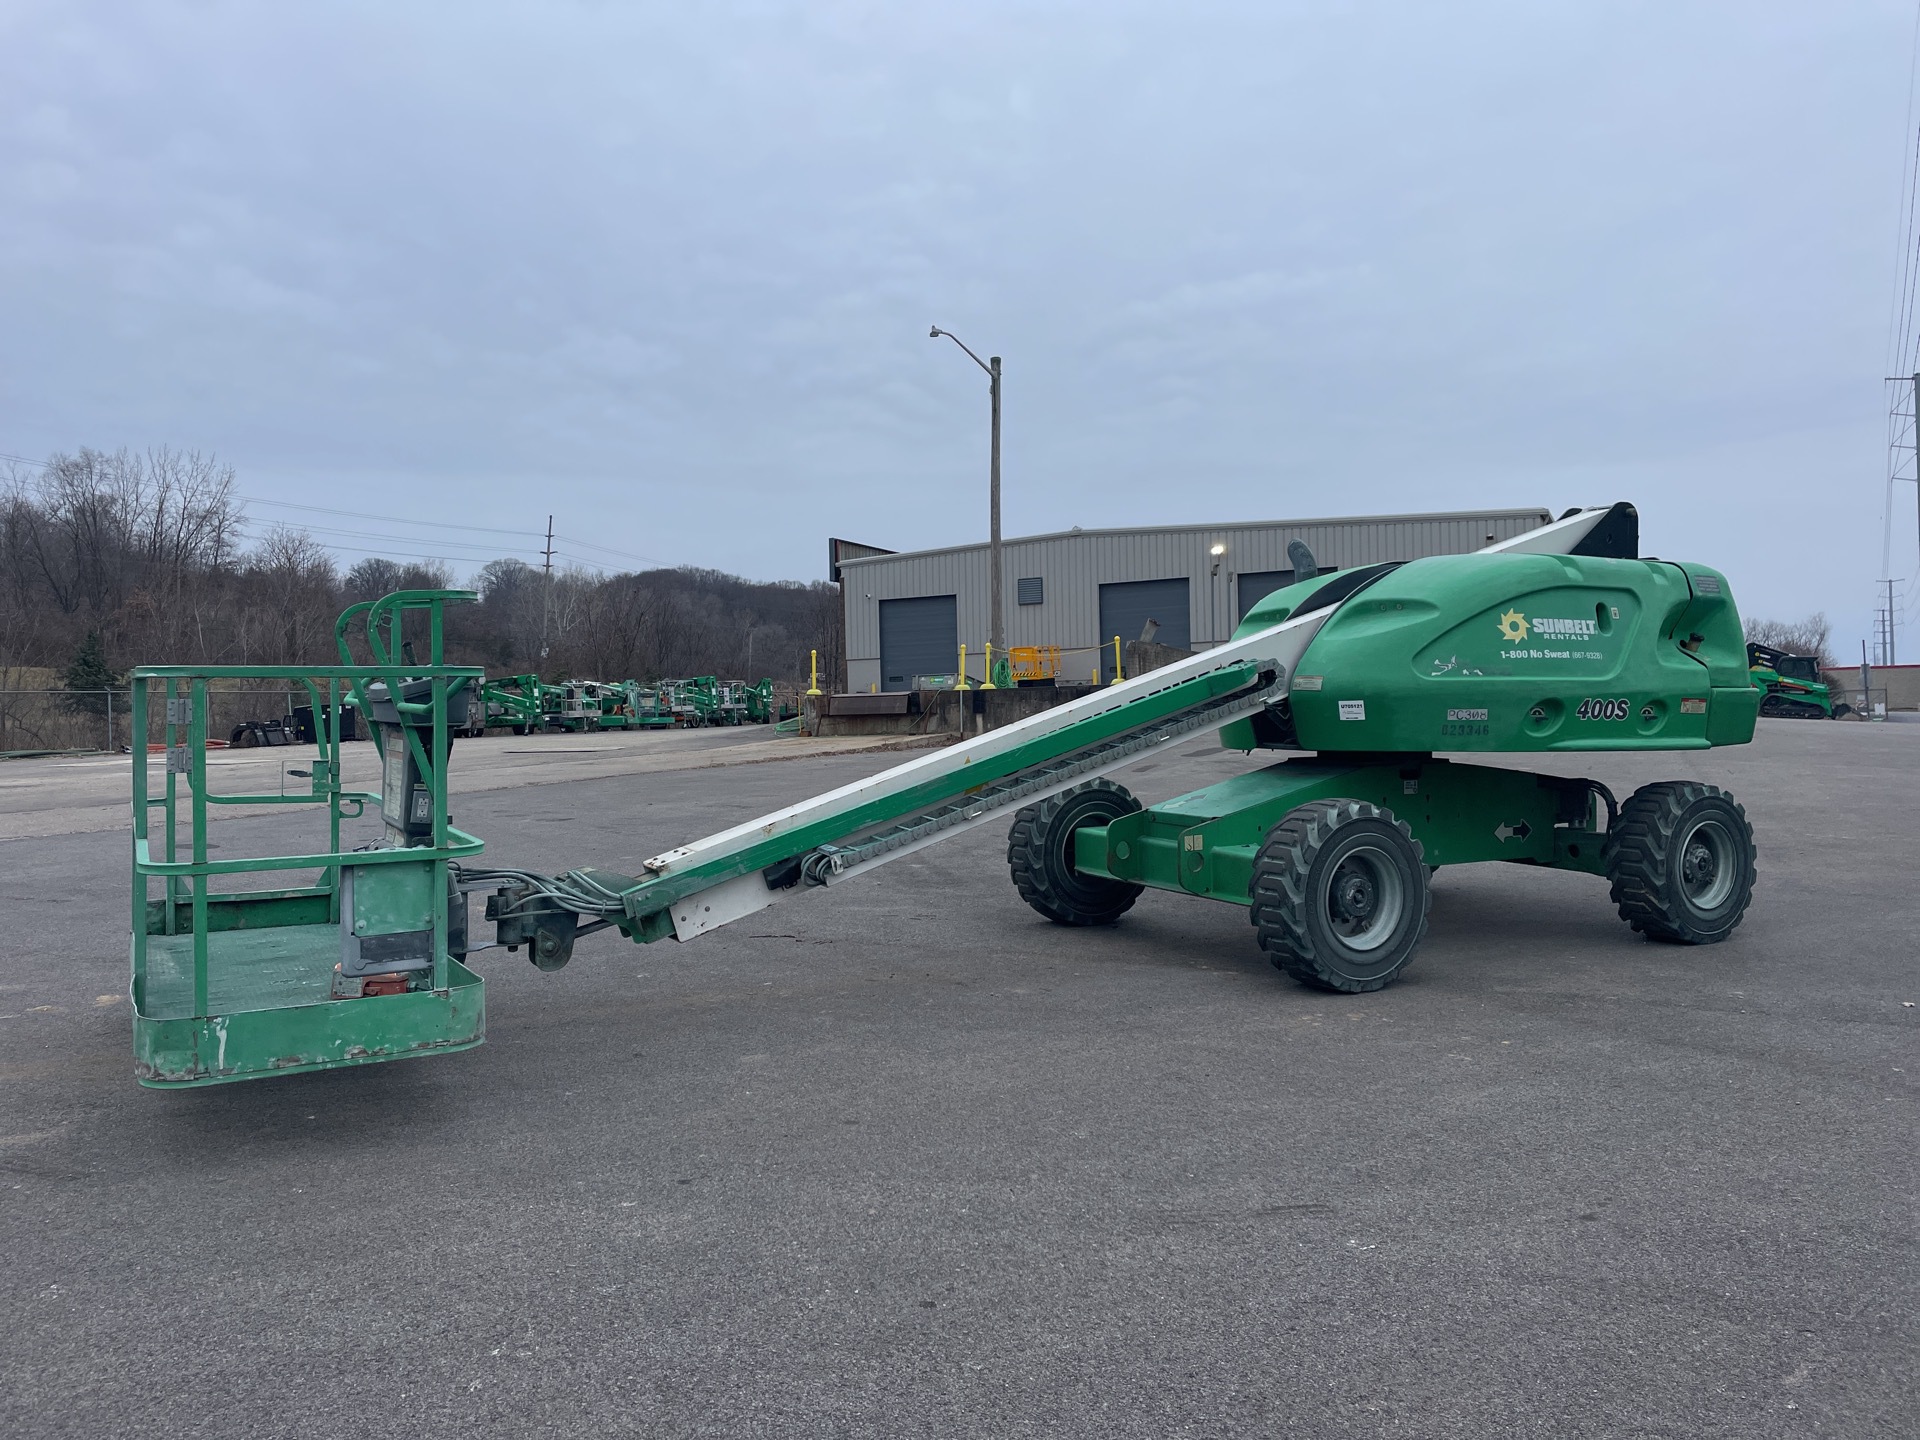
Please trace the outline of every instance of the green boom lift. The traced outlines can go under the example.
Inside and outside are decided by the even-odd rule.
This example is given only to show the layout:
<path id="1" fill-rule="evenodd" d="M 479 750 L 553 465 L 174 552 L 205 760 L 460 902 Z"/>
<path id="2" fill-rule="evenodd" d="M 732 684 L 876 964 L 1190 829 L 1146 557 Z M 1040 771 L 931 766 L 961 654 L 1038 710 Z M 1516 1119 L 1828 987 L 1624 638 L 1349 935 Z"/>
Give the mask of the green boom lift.
<path id="1" fill-rule="evenodd" d="M 420 894 L 433 900 L 434 990 L 418 970 L 406 993 L 319 1000 L 338 1019 L 314 1033 L 374 1035 L 384 1049 L 350 1059 L 397 1057 L 372 1008 L 440 992 L 441 974 L 466 976 L 465 902 L 446 899 L 481 891 L 496 942 L 549 970 L 566 964 L 578 936 L 612 927 L 635 941 L 687 940 L 785 900 L 836 885 L 967 829 L 1011 815 L 1008 862 L 1017 893 L 1049 921 L 1075 927 L 1116 922 L 1147 886 L 1235 904 L 1247 910 L 1256 942 L 1282 972 L 1317 988 L 1364 993 L 1388 984 L 1409 964 L 1427 928 L 1430 874 L 1439 866 L 1498 860 L 1604 876 L 1621 917 L 1649 939 L 1693 945 L 1724 940 L 1742 920 L 1754 886 L 1754 843 L 1743 809 L 1718 787 L 1686 780 L 1651 783 L 1621 802 L 1600 781 L 1439 757 L 1449 755 L 1701 749 L 1750 741 L 1762 693 L 1749 682 L 1740 623 L 1723 575 L 1703 565 L 1638 558 L 1638 515 L 1626 504 L 1585 510 L 1480 552 L 1326 572 L 1265 597 L 1224 645 L 646 860 L 638 876 L 587 868 L 556 875 L 483 868 L 453 846 L 478 843 L 444 827 L 444 749 L 422 767 L 433 831 L 389 832 L 394 847 L 371 862 L 435 867 Z M 1271 763 L 1149 808 L 1106 776 L 1143 757 L 1214 731 L 1231 750 L 1272 753 Z M 284 1061 L 226 1048 L 164 1074 L 142 1069 L 147 1083 L 203 1083 L 269 1072 Z M 446 687 L 447 666 L 394 673 L 388 664 L 381 684 Z M 298 948 L 253 930 L 253 958 L 269 966 Z M 313 1046 L 291 1057 L 302 1069 L 351 1061 Z M 346 906 L 335 899 L 332 917 L 344 938 Z M 1295 573 L 1317 575 L 1304 552 Z M 334 856 L 342 871 L 367 862 Z"/>
<path id="2" fill-rule="evenodd" d="M 544 722 L 541 681 L 537 675 L 525 674 L 504 677 L 483 683 L 475 707 L 470 707 L 469 733 L 479 733 L 486 728 L 505 727 L 517 735 L 527 735 L 541 728 Z"/>

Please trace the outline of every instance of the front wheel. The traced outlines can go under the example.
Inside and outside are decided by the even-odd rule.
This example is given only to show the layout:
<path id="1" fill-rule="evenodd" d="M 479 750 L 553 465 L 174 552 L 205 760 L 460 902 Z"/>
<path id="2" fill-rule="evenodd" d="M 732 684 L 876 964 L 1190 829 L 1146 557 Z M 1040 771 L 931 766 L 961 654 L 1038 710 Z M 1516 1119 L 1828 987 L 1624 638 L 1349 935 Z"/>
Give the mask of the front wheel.
<path id="1" fill-rule="evenodd" d="M 1756 875 L 1757 850 L 1743 808 L 1718 787 L 1692 782 L 1661 782 L 1642 787 L 1622 806 L 1618 820 L 1609 830 L 1602 855 L 1620 917 L 1649 938 L 1679 944 L 1708 944 L 1724 940 L 1738 926 L 1750 902 Z"/>
<path id="2" fill-rule="evenodd" d="M 1390 810 L 1350 798 L 1310 802 L 1288 813 L 1270 832 L 1256 859 L 1251 885 L 1251 916 L 1261 947 L 1275 966 L 1306 985 L 1346 993 L 1368 993 L 1391 983 L 1410 962 L 1426 930 L 1430 898 L 1423 848 Z"/>
<path id="3" fill-rule="evenodd" d="M 1073 865 L 1073 835 L 1087 826 L 1102 826 L 1144 808 L 1125 788 L 1105 780 L 1095 780 L 1019 810 L 1009 835 L 1008 862 L 1019 895 L 1037 912 L 1057 924 L 1076 926 L 1111 924 L 1131 908 L 1144 889 L 1141 885 L 1078 872 Z"/>

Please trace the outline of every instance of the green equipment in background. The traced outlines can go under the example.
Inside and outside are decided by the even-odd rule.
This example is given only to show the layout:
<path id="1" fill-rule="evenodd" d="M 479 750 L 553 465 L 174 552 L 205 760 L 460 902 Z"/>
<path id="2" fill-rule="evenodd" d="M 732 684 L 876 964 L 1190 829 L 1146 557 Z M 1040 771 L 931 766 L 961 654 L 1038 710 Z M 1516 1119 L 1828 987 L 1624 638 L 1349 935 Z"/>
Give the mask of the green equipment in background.
<path id="1" fill-rule="evenodd" d="M 482 684 L 476 705 L 469 708 L 469 733 L 482 733 L 486 728 L 505 727 L 516 735 L 527 735 L 543 726 L 543 689 L 539 676 L 529 674 L 504 677 Z"/>
<path id="2" fill-rule="evenodd" d="M 1750 742 L 1763 693 L 1749 680 L 1739 618 L 1723 575 L 1703 565 L 1638 558 L 1638 514 L 1626 504 L 1584 510 L 1480 552 L 1324 572 L 1296 541 L 1295 573 L 1316 577 L 1267 595 L 1224 644 L 653 857 L 633 876 L 582 868 L 555 875 L 446 863 L 460 892 L 485 891 L 498 942 L 548 970 L 568 963 L 577 936 L 611 926 L 637 942 L 693 938 L 798 895 L 828 888 L 979 825 L 1011 815 L 1007 860 L 1017 893 L 1047 921 L 1077 927 L 1116 923 L 1148 887 L 1242 906 L 1259 947 L 1279 970 L 1310 986 L 1358 994 L 1389 984 L 1413 958 L 1427 929 L 1431 877 L 1438 867 L 1495 860 L 1606 877 L 1620 917 L 1650 940 L 1698 945 L 1723 940 L 1741 923 L 1754 887 L 1755 845 L 1743 809 L 1719 787 L 1687 780 L 1653 782 L 1621 801 L 1597 778 L 1473 763 L 1473 755 L 1706 749 Z M 1140 759 L 1214 732 L 1228 748 L 1272 758 L 1241 775 L 1149 808 L 1106 776 Z M 718 688 L 710 678 L 662 690 L 675 716 L 713 710 Z M 254 958 L 277 964 L 271 941 Z"/>
<path id="3" fill-rule="evenodd" d="M 749 723 L 766 724 L 774 722 L 777 718 L 773 682 L 771 678 L 764 678 L 758 682 L 750 685 L 745 682 L 738 683 L 747 707 L 746 717 Z"/>
<path id="4" fill-rule="evenodd" d="M 624 702 L 633 728 L 670 728 L 676 724 L 671 708 L 663 699 L 661 688 L 630 680 L 623 683 Z"/>
<path id="5" fill-rule="evenodd" d="M 1818 719 L 1840 718 L 1852 712 L 1851 705 L 1834 701 L 1831 688 L 1822 680 L 1818 657 L 1791 655 L 1757 641 L 1746 645 L 1747 662 L 1752 684 L 1762 692 L 1759 714 L 1772 717 Z"/>
<path id="6" fill-rule="evenodd" d="M 544 728 L 578 733 L 594 727 L 598 716 L 597 696 L 590 714 L 588 700 L 588 683 L 577 679 L 542 685 L 542 713 Z"/>
<path id="7" fill-rule="evenodd" d="M 696 728 L 715 723 L 719 704 L 718 681 L 710 675 L 662 683 L 669 709 L 677 725 L 686 728 Z"/>
<path id="8" fill-rule="evenodd" d="M 617 730 L 771 723 L 776 719 L 773 680 L 722 682 L 711 676 L 646 684 L 635 680 L 608 682 L 580 679 L 544 684 L 538 675 L 516 675 L 485 682 L 458 733 L 479 736 L 490 728 L 507 728 L 519 736 L 543 729 L 577 733 Z"/>

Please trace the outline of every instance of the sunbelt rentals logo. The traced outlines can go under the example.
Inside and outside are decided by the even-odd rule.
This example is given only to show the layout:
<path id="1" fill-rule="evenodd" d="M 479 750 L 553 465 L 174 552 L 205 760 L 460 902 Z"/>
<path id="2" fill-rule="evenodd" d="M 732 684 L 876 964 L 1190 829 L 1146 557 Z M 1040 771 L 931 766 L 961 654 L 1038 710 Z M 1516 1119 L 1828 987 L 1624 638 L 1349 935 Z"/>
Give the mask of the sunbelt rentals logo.
<path id="1" fill-rule="evenodd" d="M 1599 634 L 1599 625 L 1595 619 L 1535 617 L 1530 620 L 1516 608 L 1511 608 L 1499 618 L 1500 633 L 1505 641 L 1516 644 L 1527 640 L 1530 633 L 1539 640 L 1578 640 Z"/>

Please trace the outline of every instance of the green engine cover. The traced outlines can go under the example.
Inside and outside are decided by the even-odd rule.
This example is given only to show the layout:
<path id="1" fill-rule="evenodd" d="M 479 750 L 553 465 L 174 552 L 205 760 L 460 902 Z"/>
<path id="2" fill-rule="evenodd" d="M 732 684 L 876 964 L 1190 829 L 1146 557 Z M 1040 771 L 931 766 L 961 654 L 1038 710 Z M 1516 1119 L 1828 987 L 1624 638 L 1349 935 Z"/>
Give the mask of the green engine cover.
<path id="1" fill-rule="evenodd" d="M 1325 623 L 1297 666 L 1290 693 L 1292 737 L 1276 737 L 1272 726 L 1243 720 L 1222 731 L 1223 745 L 1239 749 L 1295 744 L 1304 750 L 1398 752 L 1683 749 L 1750 742 L 1761 694 L 1750 683 L 1741 624 L 1724 576 L 1705 566 L 1653 560 L 1500 553 L 1429 557 L 1395 567 L 1355 592 Z M 1332 579 L 1326 576 L 1272 593 L 1248 613 L 1241 634 L 1278 624 Z"/>

